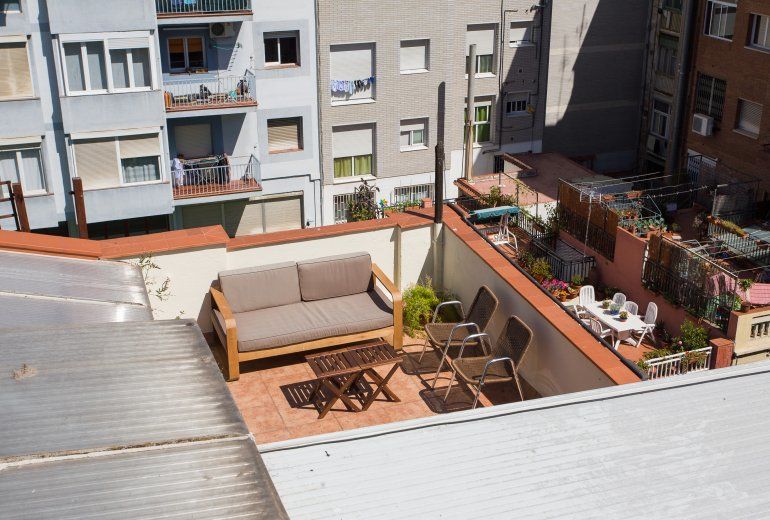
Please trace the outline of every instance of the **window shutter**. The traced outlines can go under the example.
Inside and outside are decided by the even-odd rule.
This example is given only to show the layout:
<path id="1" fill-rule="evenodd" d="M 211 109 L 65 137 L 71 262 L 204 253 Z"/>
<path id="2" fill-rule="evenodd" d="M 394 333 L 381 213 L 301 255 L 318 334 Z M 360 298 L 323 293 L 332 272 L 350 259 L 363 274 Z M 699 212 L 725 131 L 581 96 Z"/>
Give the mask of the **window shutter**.
<path id="1" fill-rule="evenodd" d="M 27 48 L 26 43 L 22 42 L 0 44 L 0 98 L 9 97 L 29 97 L 33 95 L 29 62 L 27 54 Z"/>
<path id="2" fill-rule="evenodd" d="M 186 159 L 207 157 L 213 155 L 212 141 L 211 136 L 211 126 L 208 124 L 196 124 L 188 125 L 176 126 L 174 134 L 177 153 L 183 154 Z"/>
<path id="3" fill-rule="evenodd" d="M 532 28 L 530 24 L 525 22 L 512 22 L 511 24 L 509 42 L 527 42 L 532 40 L 531 34 Z"/>
<path id="4" fill-rule="evenodd" d="M 420 119 L 416 119 L 414 120 L 405 120 L 401 121 L 401 131 L 405 131 L 424 130 L 425 128 L 425 121 Z"/>
<path id="5" fill-rule="evenodd" d="M 160 156 L 160 143 L 157 135 L 141 135 L 137 136 L 119 137 L 120 155 L 121 159 L 142 157 Z"/>
<path id="6" fill-rule="evenodd" d="M 266 232 L 271 232 L 295 229 L 302 229 L 301 199 L 298 196 L 293 198 L 271 200 L 263 202 L 265 218 Z"/>
<path id="7" fill-rule="evenodd" d="M 373 130 L 372 126 L 366 127 L 359 126 L 344 130 L 333 130 L 333 158 L 373 154 Z"/>
<path id="8" fill-rule="evenodd" d="M 740 100 L 740 107 L 739 128 L 747 132 L 759 135 L 761 120 L 762 118 L 763 106 L 760 104 L 744 100 Z"/>
<path id="9" fill-rule="evenodd" d="M 358 80 L 368 78 L 374 76 L 373 55 L 373 44 L 356 44 L 354 45 L 339 45 L 331 47 L 331 64 L 330 71 L 332 80 Z"/>
<path id="10" fill-rule="evenodd" d="M 114 139 L 101 139 L 76 141 L 74 145 L 75 155 L 76 173 L 82 180 L 84 189 L 92 189 L 114 187 L 118 186 L 120 171 Z"/>
<path id="11" fill-rule="evenodd" d="M 490 55 L 494 54 L 494 48 L 495 32 L 493 27 L 489 26 L 475 27 L 469 25 L 467 33 L 466 57 L 469 53 L 469 49 L 472 44 L 476 44 L 476 51 L 477 55 Z"/>
<path id="12" fill-rule="evenodd" d="M 209 204 L 193 206 L 182 206 L 182 217 L 183 227 L 186 229 L 201 227 L 213 226 L 222 224 L 222 205 L 217 203 Z"/>
<path id="13" fill-rule="evenodd" d="M 262 206 L 260 202 L 236 201 L 224 204 L 224 227 L 229 236 L 239 236 L 256 234 L 260 234 L 264 232 Z"/>
<path id="14" fill-rule="evenodd" d="M 296 118 L 285 118 L 283 119 L 274 119 L 268 121 L 268 147 L 271 152 L 277 151 L 294 150 L 300 148 L 300 137 L 299 120 Z"/>
<path id="15" fill-rule="evenodd" d="M 416 41 L 405 41 L 401 42 L 400 55 L 400 70 L 403 71 L 418 70 L 427 69 L 426 56 L 427 44 L 425 40 L 418 40 Z"/>
<path id="16" fill-rule="evenodd" d="M 127 49 L 141 48 L 145 48 L 149 47 L 149 42 L 148 37 L 137 37 L 133 38 L 122 38 L 110 39 L 108 42 L 108 46 L 110 50 Z"/>

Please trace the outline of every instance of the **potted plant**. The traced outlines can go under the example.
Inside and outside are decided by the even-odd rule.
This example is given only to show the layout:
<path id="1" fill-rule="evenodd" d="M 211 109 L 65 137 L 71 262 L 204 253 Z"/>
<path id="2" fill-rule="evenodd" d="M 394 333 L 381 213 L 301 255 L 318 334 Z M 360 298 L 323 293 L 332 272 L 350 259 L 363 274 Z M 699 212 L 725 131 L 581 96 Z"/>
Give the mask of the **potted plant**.
<path id="1" fill-rule="evenodd" d="M 623 321 L 627 320 L 628 316 L 628 311 L 626 310 L 622 310 L 619 312 L 618 319 L 622 321 Z"/>
<path id="2" fill-rule="evenodd" d="M 603 309 L 607 310 L 608 309 L 609 309 L 612 303 L 611 300 L 604 300 L 601 305 Z"/>
<path id="3" fill-rule="evenodd" d="M 533 277 L 541 283 L 545 280 L 551 278 L 552 276 L 550 265 L 544 258 L 536 258 L 531 264 L 530 270 Z"/>
<path id="4" fill-rule="evenodd" d="M 620 312 L 621 307 L 620 305 L 615 303 L 611 303 L 609 309 L 611 315 L 618 315 Z"/>
<path id="5" fill-rule="evenodd" d="M 743 278 L 738 281 L 739 286 L 744 291 L 744 296 L 742 299 L 742 312 L 745 312 L 751 309 L 750 300 L 750 296 L 749 292 L 754 283 L 752 279 L 747 278 Z"/>

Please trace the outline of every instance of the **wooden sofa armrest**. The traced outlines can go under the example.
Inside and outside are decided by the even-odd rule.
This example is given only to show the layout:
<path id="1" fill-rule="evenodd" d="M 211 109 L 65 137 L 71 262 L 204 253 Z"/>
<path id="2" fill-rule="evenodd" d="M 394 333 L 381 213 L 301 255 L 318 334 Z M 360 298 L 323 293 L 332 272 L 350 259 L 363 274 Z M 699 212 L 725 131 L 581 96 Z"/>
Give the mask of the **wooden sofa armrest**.
<path id="1" fill-rule="evenodd" d="M 214 287 L 210 287 L 210 291 L 212 303 L 212 309 L 217 309 L 222 315 L 225 321 L 225 327 L 226 345 L 224 345 L 228 368 L 228 381 L 237 380 L 239 377 L 239 361 L 237 343 L 237 331 L 236 322 L 228 301 L 222 292 Z M 211 321 L 217 320 L 212 311 Z"/>
<path id="2" fill-rule="evenodd" d="M 381 283 L 390 294 L 393 302 L 393 318 L 394 322 L 393 347 L 397 350 L 401 350 L 403 345 L 403 307 L 401 291 L 385 274 L 376 264 L 372 263 L 372 276 Z"/>

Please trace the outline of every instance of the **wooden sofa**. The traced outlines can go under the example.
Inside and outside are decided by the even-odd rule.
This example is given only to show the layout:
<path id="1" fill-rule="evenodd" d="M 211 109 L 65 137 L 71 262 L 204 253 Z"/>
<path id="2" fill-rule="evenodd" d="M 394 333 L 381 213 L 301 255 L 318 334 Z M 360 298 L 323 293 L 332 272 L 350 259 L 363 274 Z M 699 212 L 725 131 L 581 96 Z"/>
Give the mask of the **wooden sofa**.
<path id="1" fill-rule="evenodd" d="M 402 304 L 400 291 L 371 259 L 368 253 L 353 253 L 298 262 L 290 262 L 222 272 L 211 290 L 211 318 L 214 329 L 225 349 L 228 369 L 228 380 L 237 380 L 240 374 L 239 363 L 247 361 L 379 338 L 388 338 L 398 351 L 402 346 Z M 377 280 L 390 295 L 390 301 L 383 293 Z"/>

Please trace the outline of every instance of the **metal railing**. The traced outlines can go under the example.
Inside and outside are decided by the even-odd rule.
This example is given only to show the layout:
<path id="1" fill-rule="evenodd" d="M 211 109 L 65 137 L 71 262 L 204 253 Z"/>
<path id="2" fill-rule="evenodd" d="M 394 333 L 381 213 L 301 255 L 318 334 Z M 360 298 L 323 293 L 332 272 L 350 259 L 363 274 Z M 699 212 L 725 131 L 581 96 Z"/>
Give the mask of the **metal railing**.
<path id="1" fill-rule="evenodd" d="M 232 12 L 251 11 L 251 0 L 156 0 L 156 13 L 163 15 L 190 14 L 197 13 L 213 13 Z"/>
<path id="2" fill-rule="evenodd" d="M 256 104 L 256 85 L 254 73 L 248 70 L 244 75 L 234 76 L 226 76 L 201 74 L 197 77 L 164 82 L 164 89 L 166 93 L 166 107 L 167 111 L 201 109 Z"/>
<path id="3" fill-rule="evenodd" d="M 710 346 L 705 348 L 665 356 L 644 361 L 644 365 L 649 379 L 657 379 L 692 372 L 704 371 L 709 369 L 712 349 Z"/>
<path id="4" fill-rule="evenodd" d="M 181 172 L 172 172 L 174 179 L 174 198 L 179 199 L 248 191 L 256 191 L 261 189 L 261 182 L 260 164 L 256 157 L 252 156 L 241 160 L 237 158 L 225 158 L 210 166 L 205 166 L 186 168 Z"/>
<path id="5" fill-rule="evenodd" d="M 581 216 L 560 205 L 558 209 L 558 213 L 559 227 L 577 239 L 583 242 L 609 260 L 614 260 L 615 244 L 615 237 L 606 232 L 605 230 L 594 224 L 589 222 Z"/>
<path id="6" fill-rule="evenodd" d="M 391 200 L 391 204 L 418 203 L 424 198 L 433 198 L 433 184 L 422 184 L 420 185 L 416 185 L 397 187 L 394 190 Z"/>
<path id="7" fill-rule="evenodd" d="M 579 251 L 558 238 L 558 233 L 532 240 L 528 247 L 528 252 L 536 258 L 544 258 L 549 264 L 554 278 L 568 282 L 577 275 L 584 279 L 588 277 L 589 272 L 596 264 L 594 256 L 585 256 Z"/>

